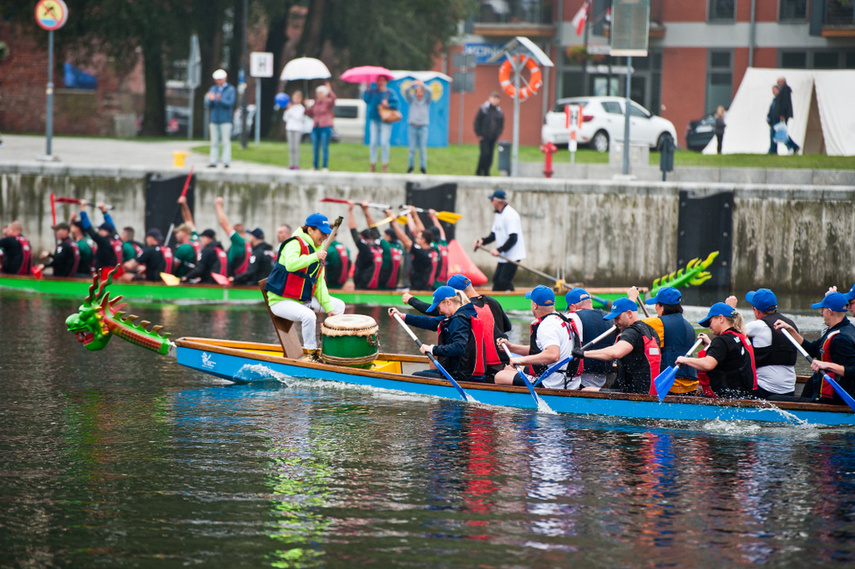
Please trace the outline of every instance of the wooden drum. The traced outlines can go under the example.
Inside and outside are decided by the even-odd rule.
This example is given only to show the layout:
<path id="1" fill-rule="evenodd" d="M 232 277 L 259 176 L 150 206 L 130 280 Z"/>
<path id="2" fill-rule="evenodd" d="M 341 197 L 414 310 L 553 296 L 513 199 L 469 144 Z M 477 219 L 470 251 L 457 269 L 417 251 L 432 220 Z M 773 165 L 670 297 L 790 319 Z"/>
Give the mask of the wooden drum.
<path id="1" fill-rule="evenodd" d="M 321 359 L 327 364 L 368 369 L 379 353 L 378 326 L 375 320 L 370 316 L 354 314 L 345 314 L 327 317 L 321 326 L 322 338 Z"/>

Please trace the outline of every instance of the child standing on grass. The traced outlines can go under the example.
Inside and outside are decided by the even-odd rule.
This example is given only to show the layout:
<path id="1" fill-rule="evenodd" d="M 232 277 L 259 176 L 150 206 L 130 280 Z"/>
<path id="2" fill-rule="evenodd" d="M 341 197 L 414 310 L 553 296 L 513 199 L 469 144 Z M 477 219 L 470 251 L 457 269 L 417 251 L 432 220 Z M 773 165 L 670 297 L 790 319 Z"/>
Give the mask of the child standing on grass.
<path id="1" fill-rule="evenodd" d="M 305 113 L 305 108 L 302 104 L 303 96 L 301 91 L 295 91 L 292 96 L 291 100 L 283 115 L 283 119 L 286 123 L 287 140 L 289 151 L 289 169 L 294 170 L 299 169 L 300 155 L 300 144 L 303 133 L 303 125 Z"/>

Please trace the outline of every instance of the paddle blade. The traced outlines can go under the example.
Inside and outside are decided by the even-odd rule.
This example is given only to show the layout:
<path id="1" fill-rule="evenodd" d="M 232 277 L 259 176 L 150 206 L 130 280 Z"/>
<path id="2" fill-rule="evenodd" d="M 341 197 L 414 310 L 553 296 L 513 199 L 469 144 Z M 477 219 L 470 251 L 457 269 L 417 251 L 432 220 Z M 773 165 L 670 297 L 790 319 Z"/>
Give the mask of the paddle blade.
<path id="1" fill-rule="evenodd" d="M 330 203 L 334 203 L 349 204 L 349 200 L 339 198 L 325 197 L 319 200 L 321 202 Z"/>
<path id="2" fill-rule="evenodd" d="M 219 273 L 211 273 L 212 278 L 215 280 L 217 284 L 226 286 L 230 284 L 229 278 Z"/>
<path id="3" fill-rule="evenodd" d="M 451 212 L 441 211 L 437 213 L 437 218 L 442 221 L 452 224 L 454 224 L 462 218 L 462 215 L 457 213 Z"/>
<path id="4" fill-rule="evenodd" d="M 375 228 L 390 222 L 395 218 L 393 217 L 388 217 L 374 223 L 374 224 L 370 225 L 371 228 Z M 406 218 L 404 222 L 405 224 L 406 222 Z"/>
<path id="5" fill-rule="evenodd" d="M 76 198 L 66 197 L 61 197 L 63 196 L 59 197 L 55 197 L 55 203 L 72 204 L 79 204 L 80 200 Z"/>
<path id="6" fill-rule="evenodd" d="M 660 403 L 664 400 L 674 383 L 676 376 L 677 366 L 670 366 L 662 372 L 653 380 Z"/>
<path id="7" fill-rule="evenodd" d="M 833 379 L 827 374 L 824 374 L 824 379 L 833 387 L 835 391 L 855 413 L 855 399 L 847 392 Z"/>
<path id="8" fill-rule="evenodd" d="M 164 272 L 160 272 L 160 276 L 164 283 L 169 286 L 176 286 L 180 284 L 180 278 L 174 275 Z"/>
<path id="9" fill-rule="evenodd" d="M 553 364 L 547 368 L 533 384 L 534 388 L 535 387 L 539 386 L 545 378 L 554 373 L 560 369 L 566 364 L 573 360 L 573 357 L 569 357 L 561 360 Z"/>
<path id="10" fill-rule="evenodd" d="M 42 277 L 43 271 L 41 267 L 42 266 L 34 266 L 32 269 L 32 274 L 35 276 L 36 280 L 40 280 Z"/>

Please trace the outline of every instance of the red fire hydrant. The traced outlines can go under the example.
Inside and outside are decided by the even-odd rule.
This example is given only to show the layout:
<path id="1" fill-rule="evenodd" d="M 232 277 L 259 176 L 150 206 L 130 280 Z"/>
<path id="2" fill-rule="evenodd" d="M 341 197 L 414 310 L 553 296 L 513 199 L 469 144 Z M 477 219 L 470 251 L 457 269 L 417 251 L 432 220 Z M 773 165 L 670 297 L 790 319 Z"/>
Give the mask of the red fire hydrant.
<path id="1" fill-rule="evenodd" d="M 540 146 L 540 151 L 545 154 L 545 165 L 544 174 L 546 178 L 551 178 L 553 174 L 552 165 L 552 155 L 557 151 L 557 147 L 551 142 L 548 142 Z"/>

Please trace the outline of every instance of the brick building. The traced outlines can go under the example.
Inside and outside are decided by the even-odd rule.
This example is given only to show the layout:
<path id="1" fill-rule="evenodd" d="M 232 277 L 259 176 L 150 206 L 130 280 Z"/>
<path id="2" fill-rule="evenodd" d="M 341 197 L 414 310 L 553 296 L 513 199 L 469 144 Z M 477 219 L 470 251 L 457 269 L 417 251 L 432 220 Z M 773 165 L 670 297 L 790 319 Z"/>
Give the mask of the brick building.
<path id="1" fill-rule="evenodd" d="M 855 2 L 835 0 L 650 0 L 649 57 L 632 59 L 633 73 L 630 88 L 632 99 L 673 122 L 682 146 L 688 122 L 712 112 L 719 104 L 728 107 L 748 67 L 816 69 L 855 69 Z M 477 106 L 498 88 L 498 65 L 485 63 L 489 55 L 517 34 L 527 36 L 549 54 L 556 66 L 544 72 L 544 85 L 538 95 L 521 104 L 520 124 L 521 144 L 539 144 L 542 118 L 557 98 L 584 95 L 625 95 L 626 59 L 607 56 L 610 0 L 592 0 L 583 33 L 578 35 L 573 19 L 585 2 L 581 0 L 481 0 L 479 12 L 465 26 L 465 34 L 457 50 L 476 54 L 475 91 L 464 95 L 463 142 L 476 142 L 472 127 Z M 457 142 L 459 127 L 459 93 L 452 97 L 450 142 Z M 512 118 L 512 100 L 504 95 L 502 104 L 508 126 Z M 450 75 L 458 71 L 450 56 L 443 63 L 443 70 Z M 506 127 L 504 138 L 511 139 L 510 127 Z M 757 95 L 769 97 L 768 91 Z"/>

